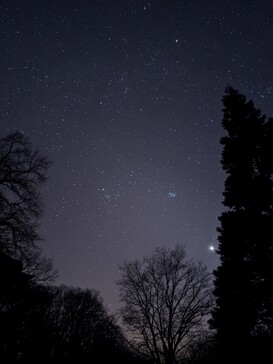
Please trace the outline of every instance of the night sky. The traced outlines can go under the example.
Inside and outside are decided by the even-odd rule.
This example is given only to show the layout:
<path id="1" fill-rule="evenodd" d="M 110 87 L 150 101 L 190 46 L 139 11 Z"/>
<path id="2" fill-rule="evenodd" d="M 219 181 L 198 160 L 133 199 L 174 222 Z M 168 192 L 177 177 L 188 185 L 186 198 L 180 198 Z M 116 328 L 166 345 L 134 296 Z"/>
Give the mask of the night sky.
<path id="1" fill-rule="evenodd" d="M 45 240 L 42 245 L 46 255 L 53 258 L 55 266 L 60 271 L 57 283 L 98 289 L 112 312 L 118 307 L 118 293 L 115 282 L 118 278 L 118 265 L 126 260 L 150 255 L 156 246 L 173 246 L 179 243 L 185 245 L 188 257 L 203 260 L 210 270 L 218 265 L 218 257 L 209 247 L 217 247 L 217 219 L 222 209 L 222 194 L 225 177 L 220 164 L 221 147 L 218 140 L 224 133 L 221 126 L 222 112 L 221 98 L 228 83 L 254 101 L 256 106 L 269 116 L 273 116 L 273 2 L 268 0 L 156 0 L 152 1 L 132 0 L 59 0 L 13 1 L 0 1 L 0 65 L 1 69 L 0 96 L 0 137 L 19 129 L 53 162 L 48 179 L 43 189 L 44 215 L 41 220 L 40 233 Z"/>

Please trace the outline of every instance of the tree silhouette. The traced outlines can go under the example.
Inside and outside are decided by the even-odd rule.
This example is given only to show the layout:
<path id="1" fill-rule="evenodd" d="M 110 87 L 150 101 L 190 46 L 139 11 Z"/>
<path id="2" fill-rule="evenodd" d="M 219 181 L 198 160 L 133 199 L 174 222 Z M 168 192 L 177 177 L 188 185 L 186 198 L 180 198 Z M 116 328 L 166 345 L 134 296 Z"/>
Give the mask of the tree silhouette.
<path id="1" fill-rule="evenodd" d="M 94 342 L 97 336 L 102 333 L 102 330 L 107 319 L 108 318 L 101 299 L 97 291 L 89 290 L 85 290 L 78 288 L 71 288 L 62 286 L 53 289 L 53 296 L 52 307 L 48 321 L 51 322 L 53 330 L 57 336 L 55 338 L 55 355 L 64 361 L 69 359 L 72 362 L 79 359 L 84 360 L 88 358 L 93 354 L 94 348 Z M 58 327 L 58 331 L 54 329 Z"/>
<path id="2" fill-rule="evenodd" d="M 42 209 L 39 189 L 46 179 L 46 172 L 50 164 L 48 160 L 44 157 L 36 150 L 32 150 L 30 143 L 25 136 L 18 131 L 0 139 L 0 251 L 4 254 L 21 261 L 23 265 L 24 271 L 34 276 L 37 281 L 46 281 L 54 279 L 56 272 L 52 269 L 52 265 L 50 261 L 41 256 L 41 252 L 36 243 L 40 238 L 37 232 L 38 224 L 38 220 L 42 213 Z"/>
<path id="3" fill-rule="evenodd" d="M 13 326 L 9 327 L 9 336 L 4 342 L 6 347 L 4 352 L 7 362 L 17 362 L 21 364 L 30 363 L 62 363 L 69 364 L 77 361 L 81 363 L 100 362 L 104 363 L 112 361 L 121 363 L 134 362 L 133 357 L 127 348 L 120 329 L 112 316 L 107 313 L 101 297 L 97 291 L 63 286 L 53 286 L 37 285 L 28 288 L 21 299 L 21 310 L 16 312 L 16 317 L 14 323 L 10 317 L 7 323 L 12 322 Z"/>
<path id="4" fill-rule="evenodd" d="M 150 257 L 146 257 L 141 261 L 137 260 L 125 263 L 120 267 L 121 279 L 117 282 L 120 288 L 121 300 L 124 304 L 121 313 L 131 345 L 146 357 L 159 364 L 163 362 L 169 364 L 175 363 L 177 359 L 187 357 L 189 348 L 193 341 L 198 339 L 204 332 L 204 320 L 211 307 L 210 276 L 202 263 L 196 263 L 186 260 L 184 248 L 177 245 L 172 251 L 166 248 L 157 248 Z"/>
<path id="5" fill-rule="evenodd" d="M 228 208 L 219 218 L 221 225 L 219 229 L 219 252 L 221 263 L 215 272 L 215 288 L 216 306 L 211 321 L 212 327 L 216 328 L 220 354 L 227 361 L 236 356 L 243 360 L 249 355 L 252 359 L 256 355 L 258 359 L 268 348 L 266 344 L 273 333 L 273 187 L 273 119 L 267 120 L 255 106 L 252 101 L 246 101 L 245 97 L 229 86 L 223 98 L 224 105 L 222 126 L 228 133 L 220 140 L 223 146 L 222 159 L 222 166 L 228 175 L 226 179 L 223 204 Z"/>
<path id="6" fill-rule="evenodd" d="M 5 359 L 7 363 L 17 362 L 16 361 L 18 350 L 17 351 L 18 333 L 23 311 L 23 301 L 29 286 L 30 281 L 32 277 L 23 272 L 23 266 L 21 262 L 12 258 L 7 255 L 0 252 L 0 357 Z"/>
<path id="7" fill-rule="evenodd" d="M 33 151 L 29 142 L 21 133 L 16 132 L 0 139 L 0 355 L 5 358 L 6 362 L 20 362 L 20 353 L 25 352 L 24 342 L 31 337 L 30 331 L 25 330 L 28 314 L 35 306 L 35 302 L 29 297 L 36 298 L 38 293 L 36 282 L 47 282 L 55 279 L 56 273 L 52 266 L 51 260 L 44 258 L 41 254 L 41 250 L 36 243 L 40 239 L 37 231 L 39 218 L 42 212 L 39 188 L 46 179 L 46 173 L 49 163 L 38 151 Z"/>

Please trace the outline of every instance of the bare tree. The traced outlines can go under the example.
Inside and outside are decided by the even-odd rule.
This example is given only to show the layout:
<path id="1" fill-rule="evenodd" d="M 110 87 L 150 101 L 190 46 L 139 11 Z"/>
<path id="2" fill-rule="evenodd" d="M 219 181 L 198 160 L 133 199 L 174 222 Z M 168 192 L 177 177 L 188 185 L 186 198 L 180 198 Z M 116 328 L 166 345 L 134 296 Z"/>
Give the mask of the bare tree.
<path id="1" fill-rule="evenodd" d="M 173 364 L 180 358 L 187 358 L 188 350 L 194 340 L 198 340 L 206 328 L 206 319 L 212 305 L 211 284 L 210 276 L 202 262 L 195 263 L 191 260 L 186 260 L 184 248 L 178 244 L 173 250 L 165 248 L 157 248 L 150 257 L 145 257 L 142 261 L 138 260 L 126 262 L 120 267 L 121 278 L 118 282 L 120 289 L 121 300 L 124 304 L 121 314 L 127 333 L 128 339 L 136 350 L 158 364 L 162 363 Z"/>
<path id="2" fill-rule="evenodd" d="M 42 208 L 39 188 L 46 179 L 46 173 L 50 163 L 45 157 L 41 156 L 37 150 L 32 150 L 30 143 L 24 135 L 18 132 L 16 132 L 0 139 L 0 248 L 1 252 L 21 261 L 26 272 L 34 276 L 39 280 L 50 280 L 54 278 L 55 274 L 50 261 L 42 257 L 40 249 L 36 244 L 38 240 L 41 240 L 37 231 L 38 227 L 38 220 L 42 212 Z"/>

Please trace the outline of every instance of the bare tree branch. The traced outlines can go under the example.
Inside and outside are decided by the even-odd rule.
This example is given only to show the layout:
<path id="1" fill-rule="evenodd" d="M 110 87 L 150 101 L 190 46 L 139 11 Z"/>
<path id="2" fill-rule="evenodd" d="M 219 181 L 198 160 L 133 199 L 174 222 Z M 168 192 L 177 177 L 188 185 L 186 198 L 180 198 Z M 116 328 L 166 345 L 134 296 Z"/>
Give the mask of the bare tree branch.
<path id="1" fill-rule="evenodd" d="M 53 270 L 51 261 L 41 256 L 41 252 L 36 243 L 41 239 L 37 231 L 39 226 L 38 221 L 42 213 L 42 203 L 39 189 L 47 178 L 46 172 L 51 163 L 36 150 L 32 150 L 30 143 L 24 135 L 18 132 L 16 132 L 0 139 L 0 250 L 5 254 L 22 261 L 24 267 L 24 271 L 34 277 L 38 281 L 52 281 L 57 272 Z"/>
<path id="2" fill-rule="evenodd" d="M 186 357 L 193 342 L 198 340 L 205 330 L 206 319 L 212 305 L 211 284 L 211 278 L 205 267 L 201 262 L 195 263 L 191 260 L 187 261 L 185 257 L 185 252 L 183 246 L 177 246 L 172 250 L 165 248 L 157 248 L 151 256 L 145 258 L 141 261 L 137 260 L 124 263 L 120 268 L 121 278 L 118 282 L 121 300 L 124 304 L 121 314 L 131 345 L 158 364 L 172 364 L 181 357 Z"/>

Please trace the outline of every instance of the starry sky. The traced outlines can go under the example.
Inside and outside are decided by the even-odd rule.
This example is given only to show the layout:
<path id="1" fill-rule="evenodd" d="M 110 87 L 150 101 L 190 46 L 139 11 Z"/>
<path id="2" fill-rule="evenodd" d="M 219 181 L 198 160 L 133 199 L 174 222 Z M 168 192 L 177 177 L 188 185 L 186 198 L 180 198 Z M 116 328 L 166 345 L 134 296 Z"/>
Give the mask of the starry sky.
<path id="1" fill-rule="evenodd" d="M 57 283 L 99 289 L 110 312 L 120 306 L 115 281 L 119 278 L 118 267 L 123 261 L 148 255 L 158 246 L 173 246 L 179 243 L 185 246 L 188 257 L 203 260 L 210 270 L 218 266 L 218 257 L 209 247 L 217 247 L 217 219 L 222 210 L 222 194 L 225 177 L 220 164 L 221 147 L 218 140 L 224 134 L 221 126 L 222 112 L 221 98 L 228 83 L 254 101 L 256 106 L 269 116 L 273 116 L 273 2 L 268 0 L 150 0 L 46 0 L 1 0 L 0 5 L 0 75 L 0 137 L 19 129 L 53 162 L 47 182 L 43 188 L 44 214 L 41 220 L 40 233 L 44 239 L 42 246 L 46 255 L 53 258 L 55 266 L 59 271 Z"/>

